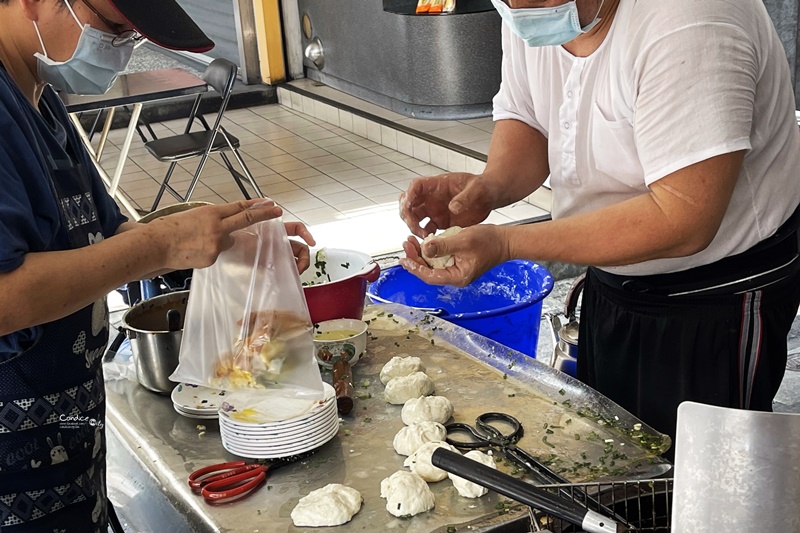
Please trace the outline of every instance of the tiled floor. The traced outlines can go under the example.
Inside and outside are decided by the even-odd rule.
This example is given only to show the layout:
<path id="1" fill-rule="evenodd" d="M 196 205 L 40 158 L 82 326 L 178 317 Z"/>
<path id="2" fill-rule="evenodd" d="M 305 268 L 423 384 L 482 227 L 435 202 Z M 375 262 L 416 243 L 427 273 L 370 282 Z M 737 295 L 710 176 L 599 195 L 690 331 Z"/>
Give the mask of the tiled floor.
<path id="1" fill-rule="evenodd" d="M 357 249 L 374 255 L 398 251 L 409 232 L 398 216 L 398 197 L 415 177 L 442 173 L 443 169 L 409 156 L 327 122 L 281 105 L 277 104 L 227 112 L 225 128 L 240 139 L 244 158 L 262 191 L 285 209 L 285 220 L 299 220 L 309 225 L 321 246 Z M 168 165 L 155 160 L 137 137 L 132 146 L 121 183 L 121 188 L 141 210 L 149 210 Z M 192 199 L 219 203 L 241 199 L 241 193 L 218 156 L 214 156 L 203 172 Z M 487 222 L 502 224 L 546 214 L 543 210 L 523 202 L 493 213 Z M 109 137 L 110 143 L 103 157 L 103 164 L 109 171 L 115 166 L 124 132 L 116 129 Z M 181 191 L 187 188 L 198 161 L 194 159 L 180 164 L 171 181 Z M 185 120 L 153 124 L 156 134 L 161 137 L 183 132 Z M 160 205 L 164 206 L 175 202 L 166 194 Z"/>

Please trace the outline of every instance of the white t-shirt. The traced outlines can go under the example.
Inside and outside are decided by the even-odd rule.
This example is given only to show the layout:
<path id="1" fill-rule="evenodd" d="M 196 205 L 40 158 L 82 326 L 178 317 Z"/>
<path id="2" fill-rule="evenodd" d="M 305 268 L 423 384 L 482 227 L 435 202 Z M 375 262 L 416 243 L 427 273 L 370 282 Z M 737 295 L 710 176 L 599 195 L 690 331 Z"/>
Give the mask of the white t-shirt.
<path id="1" fill-rule="evenodd" d="M 746 149 L 743 168 L 718 234 L 707 249 L 689 257 L 654 260 L 605 270 L 619 274 L 642 275 L 680 271 L 745 251 L 774 233 L 800 202 L 800 135 L 795 116 L 795 103 L 787 57 L 762 0 L 621 0 L 612 26 L 603 44 L 588 58 L 575 57 L 561 47 L 528 47 L 503 24 L 503 82 L 494 100 L 494 120 L 517 119 L 542 132 L 548 139 L 554 219 L 588 212 L 646 193 L 650 184 L 678 170 L 718 155 Z"/>

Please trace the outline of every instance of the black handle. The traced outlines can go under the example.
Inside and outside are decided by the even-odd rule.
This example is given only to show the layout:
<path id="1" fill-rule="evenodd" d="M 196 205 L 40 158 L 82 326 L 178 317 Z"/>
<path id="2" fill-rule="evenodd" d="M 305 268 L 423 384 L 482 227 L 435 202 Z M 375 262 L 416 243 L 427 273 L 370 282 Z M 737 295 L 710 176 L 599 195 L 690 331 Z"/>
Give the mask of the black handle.
<path id="1" fill-rule="evenodd" d="M 104 363 L 112 361 L 115 358 L 116 354 L 126 337 L 126 334 L 123 328 L 118 328 L 118 332 L 105 354 L 103 360 Z"/>
<path id="2" fill-rule="evenodd" d="M 510 444 L 516 443 L 523 437 L 524 433 L 521 423 L 515 417 L 504 413 L 491 412 L 480 415 L 476 420 L 476 428 L 498 441 L 503 440 Z M 511 427 L 511 432 L 507 434 L 491 424 L 493 422 L 498 422 L 506 424 Z"/>
<path id="3" fill-rule="evenodd" d="M 438 448 L 432 455 L 431 461 L 434 466 L 490 489 L 514 500 L 540 510 L 577 526 L 582 526 L 587 513 L 586 509 L 575 503 L 557 496 L 504 473 L 446 449 Z"/>
<path id="4" fill-rule="evenodd" d="M 177 331 L 181 329 L 181 315 L 180 311 L 173 309 L 167 311 L 167 315 L 168 331 L 172 332 Z"/>
<path id="5" fill-rule="evenodd" d="M 565 301 L 565 308 L 564 315 L 571 321 L 575 320 L 576 316 L 576 311 L 579 297 L 582 291 L 586 278 L 586 271 L 575 279 L 567 294 Z"/>
<path id="6" fill-rule="evenodd" d="M 446 432 L 446 442 L 455 447 L 465 449 L 475 449 L 484 448 L 490 445 L 489 441 L 486 436 L 479 433 L 471 426 L 467 424 L 455 422 L 445 426 Z M 463 440 L 452 437 L 460 435 L 468 437 L 471 440 Z"/>

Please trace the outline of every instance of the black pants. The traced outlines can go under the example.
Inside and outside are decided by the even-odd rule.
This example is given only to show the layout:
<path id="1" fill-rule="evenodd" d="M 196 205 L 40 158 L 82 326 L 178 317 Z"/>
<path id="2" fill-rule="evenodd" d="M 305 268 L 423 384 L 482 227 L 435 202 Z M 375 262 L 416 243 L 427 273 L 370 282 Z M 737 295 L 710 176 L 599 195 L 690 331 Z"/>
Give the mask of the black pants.
<path id="1" fill-rule="evenodd" d="M 713 405 L 771 412 L 773 399 L 783 379 L 787 358 L 787 336 L 800 304 L 800 272 L 764 289 L 733 295 L 703 296 L 664 296 L 633 292 L 601 282 L 595 270 L 590 268 L 583 293 L 579 338 L 578 377 L 656 429 L 675 437 L 678 405 L 684 401 L 695 401 Z"/>

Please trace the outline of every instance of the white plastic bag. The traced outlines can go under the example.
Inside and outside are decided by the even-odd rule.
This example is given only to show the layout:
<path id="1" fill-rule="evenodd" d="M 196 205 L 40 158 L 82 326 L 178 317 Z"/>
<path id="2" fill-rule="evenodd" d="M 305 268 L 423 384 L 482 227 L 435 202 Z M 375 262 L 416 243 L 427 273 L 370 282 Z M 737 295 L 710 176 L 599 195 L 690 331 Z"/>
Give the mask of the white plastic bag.
<path id="1" fill-rule="evenodd" d="M 313 329 L 291 247 L 282 219 L 272 219 L 234 233 L 235 243 L 231 249 L 221 254 L 214 265 L 194 272 L 187 309 L 178 367 L 170 379 L 177 382 L 190 383 L 226 390 L 267 388 L 286 390 L 288 396 L 314 400 L 323 398 L 323 385 L 314 354 Z"/>

